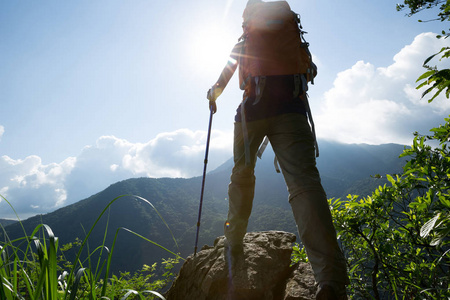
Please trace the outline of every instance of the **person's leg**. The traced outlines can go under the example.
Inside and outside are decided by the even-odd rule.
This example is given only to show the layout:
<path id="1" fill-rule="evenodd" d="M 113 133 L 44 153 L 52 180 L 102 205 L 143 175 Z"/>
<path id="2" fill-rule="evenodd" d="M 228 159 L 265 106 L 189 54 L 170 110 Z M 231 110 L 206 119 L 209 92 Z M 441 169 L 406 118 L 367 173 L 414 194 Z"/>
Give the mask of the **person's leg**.
<path id="1" fill-rule="evenodd" d="M 234 165 L 231 176 L 231 181 L 228 188 L 229 204 L 228 218 L 225 224 L 224 233 L 227 239 L 230 244 L 241 244 L 247 230 L 248 220 L 251 214 L 255 185 L 255 181 L 254 170 L 256 162 L 256 155 L 258 148 L 264 137 L 264 121 L 256 121 L 254 122 L 247 122 L 247 129 L 249 141 L 250 159 L 250 164 L 246 165 L 245 154 L 245 147 L 242 126 L 240 122 L 235 123 L 234 134 Z"/>
<path id="2" fill-rule="evenodd" d="M 316 166 L 314 142 L 309 125 L 305 116 L 300 114 L 285 114 L 271 119 L 269 132 L 268 136 L 281 167 L 289 192 L 289 199 L 302 243 L 305 247 L 316 278 L 317 283 L 332 281 L 348 284 L 348 279 L 345 260 L 337 242 L 336 233 L 332 222 L 332 218 L 327 201 L 327 197 L 321 184 L 320 176 Z"/>

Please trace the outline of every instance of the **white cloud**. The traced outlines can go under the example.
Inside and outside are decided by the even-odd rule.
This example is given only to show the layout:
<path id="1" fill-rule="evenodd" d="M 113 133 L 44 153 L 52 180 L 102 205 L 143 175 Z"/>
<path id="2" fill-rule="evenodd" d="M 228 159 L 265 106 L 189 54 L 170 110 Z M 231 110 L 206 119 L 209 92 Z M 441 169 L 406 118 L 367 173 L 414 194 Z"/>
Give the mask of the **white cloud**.
<path id="1" fill-rule="evenodd" d="M 441 96 L 430 104 L 425 99 L 421 99 L 421 92 L 415 89 L 417 78 L 426 71 L 422 66 L 423 61 L 429 56 L 437 52 L 445 45 L 446 41 L 436 39 L 434 33 L 425 33 L 417 36 L 411 44 L 404 47 L 393 59 L 394 63 L 387 67 L 376 67 L 371 63 L 359 61 L 351 68 L 339 73 L 335 79 L 333 88 L 325 93 L 321 110 L 315 113 L 318 138 L 330 139 L 350 143 L 362 143 L 377 144 L 391 142 L 409 144 L 412 138 L 412 132 L 417 131 L 427 133 L 430 128 L 439 124 L 450 110 L 450 100 Z"/>
<path id="2" fill-rule="evenodd" d="M 0 125 L 0 141 L 5 131 L 4 128 L 4 126 Z"/>
<path id="3" fill-rule="evenodd" d="M 0 194 L 9 200 L 21 218 L 52 211 L 59 207 L 64 206 L 87 197 L 102 190 L 114 182 L 134 177 L 191 177 L 201 175 L 203 169 L 206 139 L 206 132 L 182 129 L 172 132 L 162 133 L 146 143 L 133 143 L 111 136 L 104 136 L 99 138 L 94 145 L 86 146 L 77 157 L 71 157 L 60 163 L 54 163 L 44 166 L 39 156 L 30 156 L 22 160 L 15 160 L 7 156 L 0 157 Z M 211 138 L 209 163 L 208 170 L 212 170 L 231 157 L 232 141 L 232 134 L 213 130 Z M 13 212 L 4 201 L 0 201 L 0 217 L 14 217 Z"/>
<path id="4" fill-rule="evenodd" d="M 11 202 L 15 210 L 22 215 L 27 216 L 52 210 L 64 203 L 66 199 L 66 193 L 64 187 L 64 180 L 71 171 L 76 163 L 76 159 L 71 157 L 58 164 L 54 163 L 48 165 L 44 165 L 38 156 L 30 156 L 22 160 L 15 160 L 5 155 L 0 158 L 0 194 Z M 4 214 L 11 216 L 12 210 L 8 208 L 5 201 L 1 201 L 0 206 L 2 213 L 0 217 L 4 217 Z M 7 211 L 11 213 L 4 213 Z"/>

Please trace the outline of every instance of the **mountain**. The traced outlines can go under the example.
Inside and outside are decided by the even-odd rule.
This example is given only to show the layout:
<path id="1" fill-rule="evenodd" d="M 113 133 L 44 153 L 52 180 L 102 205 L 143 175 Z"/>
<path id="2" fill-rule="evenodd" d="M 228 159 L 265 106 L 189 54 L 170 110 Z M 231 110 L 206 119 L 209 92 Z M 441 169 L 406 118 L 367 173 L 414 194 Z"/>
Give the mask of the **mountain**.
<path id="1" fill-rule="evenodd" d="M 77 238 L 83 239 L 100 214 L 111 201 L 116 199 L 94 229 L 89 240 L 89 249 L 95 249 L 103 240 L 106 232 L 106 245 L 111 249 L 116 231 L 118 235 L 113 254 L 112 271 L 134 271 L 141 268 L 143 264 L 151 264 L 171 255 L 158 247 L 120 228 L 125 228 L 134 231 L 163 246 L 186 257 L 194 251 L 202 176 L 188 179 L 176 178 L 134 178 L 115 183 L 104 190 L 88 198 L 48 214 L 35 216 L 22 222 L 28 236 L 40 224 L 44 223 L 50 226 L 62 245 L 72 242 Z M 393 144 L 375 146 L 359 144 L 355 145 L 341 144 L 321 141 L 319 145 L 321 154 L 317 161 L 324 187 L 329 197 L 345 197 L 348 193 L 367 195 L 377 186 L 387 182 L 383 179 L 372 178 L 371 175 L 399 173 L 405 161 L 398 158 L 405 146 Z M 280 230 L 296 233 L 295 225 L 287 198 L 288 194 L 281 174 L 276 173 L 273 164 L 274 153 L 268 149 L 256 166 L 256 188 L 254 206 L 248 230 L 253 231 Z M 211 245 L 216 237 L 222 235 L 228 206 L 227 195 L 227 187 L 233 163 L 231 159 L 207 174 L 198 247 L 207 244 Z M 6 232 L 10 238 L 19 237 L 25 235 L 19 223 L 6 226 Z M 159 217 L 158 213 L 162 216 L 176 239 L 179 246 L 178 250 L 170 232 Z M 147 199 L 151 204 L 131 196 L 125 196 L 115 199 L 121 195 L 136 195 Z M 75 251 L 66 254 L 69 260 L 74 259 Z M 152 205 L 158 210 L 153 210 Z"/>
<path id="2" fill-rule="evenodd" d="M 7 219 L 0 219 L 0 225 L 4 227 L 17 222 L 18 221 Z"/>

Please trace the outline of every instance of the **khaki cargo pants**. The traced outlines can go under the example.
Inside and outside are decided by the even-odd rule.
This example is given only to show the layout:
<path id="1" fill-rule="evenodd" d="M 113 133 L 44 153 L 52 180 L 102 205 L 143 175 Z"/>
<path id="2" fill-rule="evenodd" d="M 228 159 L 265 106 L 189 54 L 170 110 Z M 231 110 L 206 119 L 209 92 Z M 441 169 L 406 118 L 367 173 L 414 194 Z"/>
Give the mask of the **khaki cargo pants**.
<path id="1" fill-rule="evenodd" d="M 336 235 L 327 201 L 327 197 L 321 184 L 320 176 L 316 167 L 314 141 L 306 116 L 295 113 L 281 115 L 266 119 L 246 123 L 250 150 L 250 164 L 246 166 L 244 141 L 241 123 L 236 121 L 234 131 L 234 165 L 228 190 L 229 198 L 229 209 L 227 221 L 225 225 L 225 235 L 230 244 L 242 243 L 243 238 L 247 230 L 248 220 L 251 214 L 255 185 L 254 167 L 256 163 L 258 147 L 267 135 L 279 162 L 289 193 L 289 199 L 301 241 L 306 249 L 308 257 L 314 271 L 316 282 L 329 281 L 336 281 L 347 284 L 348 279 L 344 257 L 338 245 Z"/>

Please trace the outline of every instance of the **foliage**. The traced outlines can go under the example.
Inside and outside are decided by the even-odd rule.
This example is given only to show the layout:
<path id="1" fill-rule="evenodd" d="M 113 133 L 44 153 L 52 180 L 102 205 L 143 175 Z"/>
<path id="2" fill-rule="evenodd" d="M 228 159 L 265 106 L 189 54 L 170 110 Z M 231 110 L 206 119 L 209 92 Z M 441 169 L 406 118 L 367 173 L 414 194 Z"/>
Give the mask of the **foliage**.
<path id="1" fill-rule="evenodd" d="M 291 266 L 295 265 L 297 263 L 301 262 L 308 263 L 309 261 L 306 252 L 305 247 L 301 247 L 299 243 L 295 243 L 293 247 L 293 250 L 291 256 Z"/>
<path id="2" fill-rule="evenodd" d="M 349 195 L 346 200 L 330 199 L 335 225 L 347 258 L 351 283 L 350 292 L 355 298 L 380 299 L 410 299 L 419 295 L 423 299 L 447 299 L 450 295 L 450 214 L 450 155 L 448 147 L 450 132 L 450 118 L 447 117 L 445 125 L 432 129 L 432 136 L 421 136 L 416 133 L 411 147 L 404 150 L 402 157 L 410 157 L 403 170 L 403 174 L 393 176 L 387 175 L 390 185 L 381 186 L 368 197 L 361 198 L 355 195 Z M 433 148 L 426 142 L 439 142 L 439 147 Z"/>
<path id="3" fill-rule="evenodd" d="M 421 83 L 416 88 L 418 89 L 426 87 L 425 91 L 421 94 L 424 98 L 428 93 L 434 92 L 428 101 L 432 102 L 441 92 L 445 90 L 445 95 L 448 99 L 450 95 L 450 69 L 445 69 L 439 70 L 437 66 L 428 65 L 430 61 L 437 56 L 440 56 L 440 61 L 445 58 L 449 58 L 450 54 L 450 47 L 443 47 L 439 52 L 432 55 L 424 61 L 423 66 L 427 71 L 420 76 L 417 81 Z M 397 11 L 407 9 L 411 10 L 408 15 L 410 16 L 424 10 L 439 7 L 439 11 L 436 19 L 428 21 L 450 21 L 450 1 L 446 0 L 405 0 L 403 4 L 397 4 Z M 442 30 L 442 34 L 436 36 L 438 38 L 448 38 L 450 35 L 449 31 Z"/>
<path id="4" fill-rule="evenodd" d="M 396 4 L 397 11 L 406 10 L 404 9 L 409 9 L 408 17 L 424 10 L 429 9 L 435 8 L 439 6 L 439 12 L 435 20 L 446 21 L 450 20 L 450 12 L 449 5 L 450 7 L 449 1 L 445 0 L 404 0 L 404 4 Z"/>
<path id="5" fill-rule="evenodd" d="M 24 229 L 24 236 L 15 240 L 10 240 L 4 231 L 6 238 L 4 242 L 0 242 L 0 299 L 41 299 L 46 300 L 71 299 L 120 299 L 132 299 L 136 296 L 142 299 L 146 293 L 152 298 L 165 299 L 158 291 L 168 284 L 173 279 L 174 275 L 171 271 L 181 258 L 176 254 L 128 229 L 124 228 L 118 228 L 111 248 L 106 247 L 104 238 L 103 244 L 91 251 L 89 247 L 88 238 L 102 216 L 114 202 L 124 196 L 120 196 L 110 202 L 97 219 L 84 240 L 78 240 L 60 247 L 58 240 L 49 226 L 44 224 L 38 225 L 31 235 L 27 235 Z M 167 251 L 176 257 L 161 261 L 164 273 L 160 279 L 154 279 L 158 265 L 146 266 L 132 276 L 128 273 L 121 273 L 119 277 L 112 275 L 110 271 L 111 259 L 117 239 L 117 234 L 120 229 L 127 231 Z M 79 248 L 74 264 L 65 259 L 65 253 L 75 247 Z M 149 202 L 137 196 L 136 199 Z M 9 203 L 3 196 L 2 199 Z"/>
<path id="6" fill-rule="evenodd" d="M 123 294 L 123 291 L 134 291 L 140 294 L 148 293 L 150 291 L 160 291 L 168 285 L 174 279 L 175 275 L 172 271 L 173 267 L 179 262 L 179 258 L 170 258 L 168 259 L 163 259 L 162 263 L 161 263 L 165 271 L 160 279 L 155 279 L 157 272 L 157 265 L 155 262 L 152 266 L 144 265 L 142 269 L 136 272 L 132 275 L 128 272 L 121 272 L 119 276 L 113 275 L 111 277 L 107 287 L 106 294 L 113 298 L 113 295 L 119 295 Z"/>
<path id="7" fill-rule="evenodd" d="M 427 101 L 432 102 L 441 92 L 445 90 L 445 95 L 448 99 L 450 95 L 450 69 L 444 69 L 440 70 L 435 66 L 431 66 L 427 64 L 435 57 L 441 55 L 441 60 L 450 57 L 450 47 L 443 47 L 439 52 L 429 57 L 425 60 L 423 65 L 428 71 L 422 74 L 417 80 L 417 82 L 423 81 L 415 89 L 419 89 L 423 87 L 427 87 L 423 93 L 422 92 L 422 97 L 434 91 L 434 95 Z"/>
<path id="8" fill-rule="evenodd" d="M 399 175 L 387 175 L 390 185 L 385 184 L 379 187 L 369 196 L 362 198 L 356 195 L 349 195 L 346 200 L 329 199 L 337 231 L 347 258 L 351 280 L 350 293 L 355 298 L 378 299 L 445 299 L 450 298 L 450 165 L 449 141 L 450 133 L 450 118 L 445 118 L 445 124 L 431 130 L 432 135 L 422 136 L 416 133 L 411 147 L 405 149 L 401 156 L 410 158 Z M 426 88 L 421 97 L 431 94 L 430 103 L 444 91 L 448 99 L 450 95 L 450 69 L 441 70 L 429 64 L 432 59 L 440 56 L 440 60 L 450 58 L 450 47 L 444 47 L 437 53 L 427 58 L 423 64 L 427 71 L 419 77 L 417 89 Z M 404 4 L 397 4 L 397 10 L 410 9 L 409 17 L 423 10 L 439 7 L 439 12 L 435 20 L 450 21 L 450 0 L 404 0 Z M 437 38 L 447 38 L 450 33 L 443 31 Z M 433 149 L 430 145 L 440 145 Z"/>

